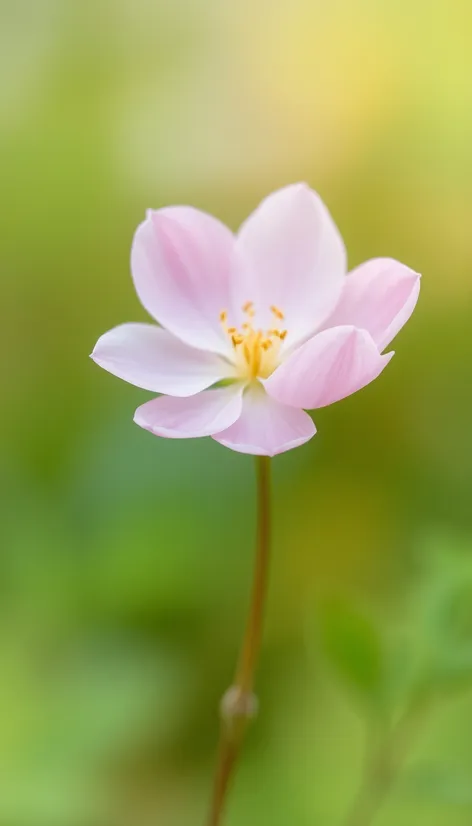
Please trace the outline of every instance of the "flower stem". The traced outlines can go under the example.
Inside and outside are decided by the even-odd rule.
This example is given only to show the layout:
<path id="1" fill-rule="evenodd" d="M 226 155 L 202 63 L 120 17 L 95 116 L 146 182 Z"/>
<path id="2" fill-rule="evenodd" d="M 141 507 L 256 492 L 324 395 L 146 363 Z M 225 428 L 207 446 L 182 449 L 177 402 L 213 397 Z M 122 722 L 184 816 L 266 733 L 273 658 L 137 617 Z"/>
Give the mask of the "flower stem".
<path id="1" fill-rule="evenodd" d="M 265 456 L 257 456 L 256 460 L 257 480 L 257 533 L 254 575 L 249 613 L 234 682 L 222 699 L 221 708 L 222 724 L 216 774 L 208 826 L 220 826 L 228 790 L 248 724 L 257 712 L 257 700 L 253 692 L 255 673 L 261 644 L 264 610 L 267 589 L 270 551 L 270 458 Z"/>

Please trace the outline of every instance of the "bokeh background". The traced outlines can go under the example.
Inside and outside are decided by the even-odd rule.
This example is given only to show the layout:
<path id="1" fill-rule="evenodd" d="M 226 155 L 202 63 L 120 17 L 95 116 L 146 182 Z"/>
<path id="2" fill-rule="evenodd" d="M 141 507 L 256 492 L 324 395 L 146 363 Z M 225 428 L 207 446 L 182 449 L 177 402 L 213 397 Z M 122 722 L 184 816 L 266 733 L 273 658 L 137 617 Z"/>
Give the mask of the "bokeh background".
<path id="1" fill-rule="evenodd" d="M 469 0 L 234 0 L 2 0 L 0 6 L 1 302 L 0 743 L 0 823 L 8 826 L 191 826 L 204 822 L 216 750 L 218 700 L 231 678 L 248 597 L 254 524 L 253 462 L 207 439 L 185 442 L 158 440 L 132 424 L 133 412 L 149 395 L 102 372 L 87 358 L 99 334 L 122 321 L 146 319 L 132 288 L 128 266 L 131 237 L 146 208 L 185 202 L 213 212 L 235 229 L 269 190 L 304 179 L 322 194 L 346 240 L 351 266 L 376 255 L 394 256 L 424 274 L 419 308 L 396 342 L 397 357 L 380 379 L 361 393 L 316 414 L 318 434 L 308 445 L 274 460 L 274 560 L 264 648 L 259 676 L 260 718 L 250 735 L 228 809 L 228 826 L 342 826 L 359 783 L 365 732 L 376 728 L 379 692 L 395 720 L 419 684 L 432 699 L 395 784 L 377 815 L 378 826 L 465 826 L 472 822 L 472 576 L 472 337 L 470 333 L 472 266 L 472 7 Z"/>

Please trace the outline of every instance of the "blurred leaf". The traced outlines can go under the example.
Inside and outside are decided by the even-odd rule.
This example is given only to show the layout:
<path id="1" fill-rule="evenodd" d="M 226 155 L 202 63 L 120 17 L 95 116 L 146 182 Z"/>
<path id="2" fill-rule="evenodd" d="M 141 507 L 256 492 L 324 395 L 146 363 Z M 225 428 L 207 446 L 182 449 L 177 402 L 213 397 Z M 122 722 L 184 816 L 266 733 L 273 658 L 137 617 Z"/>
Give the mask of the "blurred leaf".
<path id="1" fill-rule="evenodd" d="M 384 689 L 384 655 L 381 637 L 373 621 L 355 607 L 344 601 L 336 599 L 325 603 L 319 613 L 319 625 L 322 645 L 325 655 L 340 677 L 372 706 L 382 705 L 385 694 Z"/>
<path id="2" fill-rule="evenodd" d="M 439 659 L 435 669 L 439 680 L 446 683 L 459 684 L 464 682 L 467 683 L 472 680 L 472 647 L 466 650 L 446 651 Z"/>
<path id="3" fill-rule="evenodd" d="M 441 767 L 429 766 L 421 766 L 405 772 L 399 784 L 399 790 L 404 796 L 438 804 L 446 807 L 457 806 L 472 807 L 472 785 L 470 781 L 470 777 L 465 774 Z"/>
<path id="4" fill-rule="evenodd" d="M 416 654 L 417 668 L 417 679 L 442 689 L 453 688 L 472 680 L 472 558 L 462 548 L 459 552 L 449 545 L 444 546 L 435 542 L 428 557 L 422 581 L 412 595 L 413 610 L 408 620 L 412 627 L 411 642 Z"/>

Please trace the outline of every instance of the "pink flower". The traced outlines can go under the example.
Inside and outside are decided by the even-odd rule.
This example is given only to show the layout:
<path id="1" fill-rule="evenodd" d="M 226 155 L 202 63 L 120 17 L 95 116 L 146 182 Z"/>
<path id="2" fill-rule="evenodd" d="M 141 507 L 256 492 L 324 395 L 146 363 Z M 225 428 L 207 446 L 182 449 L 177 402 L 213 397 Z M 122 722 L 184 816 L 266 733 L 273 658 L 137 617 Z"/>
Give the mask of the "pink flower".
<path id="1" fill-rule="evenodd" d="M 101 336 L 91 356 L 96 363 L 115 375 L 139 387 L 162 395 L 138 407 L 134 422 L 158 436 L 180 438 L 208 436 L 239 452 L 272 456 L 305 443 L 317 432 L 310 416 L 303 410 L 324 407 L 357 391 L 378 377 L 394 353 L 381 354 L 411 315 L 419 294 L 419 274 L 398 262 L 387 258 L 370 260 L 346 275 L 346 253 L 342 239 L 322 199 L 304 184 L 294 184 L 269 195 L 243 225 L 236 236 L 214 217 L 191 207 L 172 207 L 150 212 L 137 230 L 132 247 L 131 266 L 136 291 L 144 307 L 162 326 L 140 323 L 122 324 Z"/>

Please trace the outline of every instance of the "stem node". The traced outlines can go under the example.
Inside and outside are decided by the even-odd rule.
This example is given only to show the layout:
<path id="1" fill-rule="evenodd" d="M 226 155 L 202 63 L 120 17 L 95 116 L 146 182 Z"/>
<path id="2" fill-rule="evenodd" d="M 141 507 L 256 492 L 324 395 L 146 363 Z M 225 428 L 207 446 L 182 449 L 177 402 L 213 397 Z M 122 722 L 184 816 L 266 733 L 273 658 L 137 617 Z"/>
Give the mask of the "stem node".
<path id="1" fill-rule="evenodd" d="M 223 696 L 220 706 L 222 728 L 219 753 L 212 804 L 208 826 L 220 826 L 223 814 L 223 809 L 231 777 L 233 773 L 248 724 L 258 713 L 258 700 L 252 689 L 261 642 L 263 618 L 268 576 L 270 543 L 270 458 L 265 456 L 257 456 L 256 460 L 257 474 L 257 536 L 254 578 L 249 612 L 246 629 L 234 683 Z"/>
<path id="2" fill-rule="evenodd" d="M 220 706 L 220 713 L 222 721 L 229 739 L 236 742 L 243 737 L 247 725 L 257 716 L 258 710 L 258 700 L 256 695 L 251 692 L 246 692 L 236 685 L 232 685 L 223 696 Z"/>

